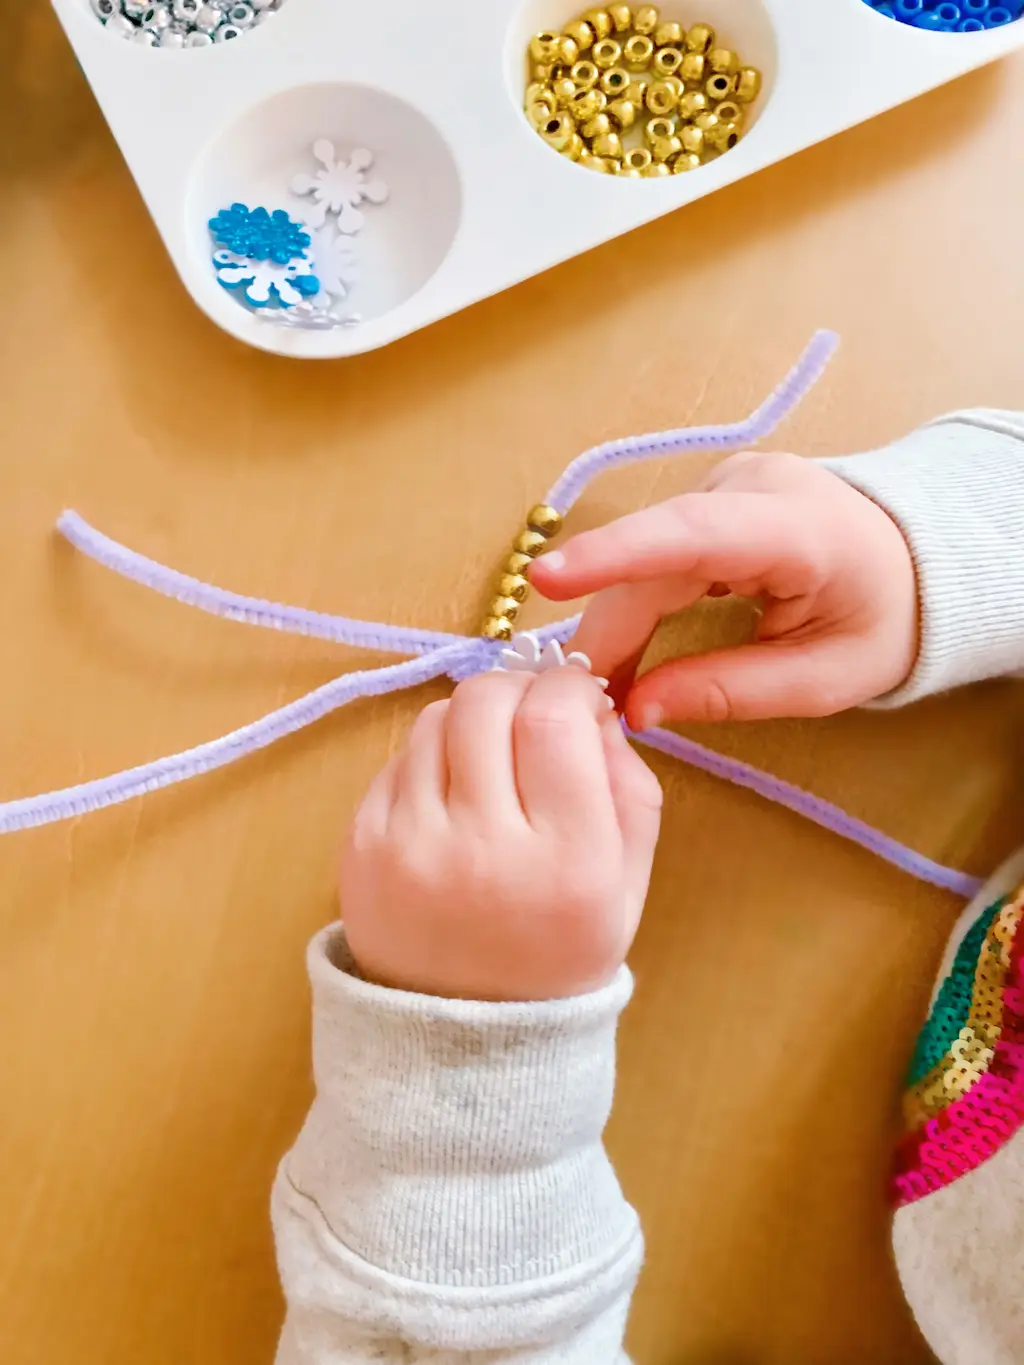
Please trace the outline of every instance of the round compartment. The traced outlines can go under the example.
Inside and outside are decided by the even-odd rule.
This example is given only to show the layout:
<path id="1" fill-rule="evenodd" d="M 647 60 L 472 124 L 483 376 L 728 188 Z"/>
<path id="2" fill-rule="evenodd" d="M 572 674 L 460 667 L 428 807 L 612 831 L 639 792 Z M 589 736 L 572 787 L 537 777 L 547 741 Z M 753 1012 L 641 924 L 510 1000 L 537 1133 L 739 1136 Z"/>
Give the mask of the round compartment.
<path id="1" fill-rule="evenodd" d="M 968 34 L 987 31 L 1017 22 L 1024 16 L 1024 0 L 863 0 L 876 15 L 925 31 L 960 34 Z"/>
<path id="2" fill-rule="evenodd" d="M 81 4 L 111 36 L 123 41 L 161 51 L 197 51 L 246 36 L 272 17 L 287 0 L 80 0 Z"/>
<path id="3" fill-rule="evenodd" d="M 777 47 L 774 26 L 763 0 L 669 0 L 656 6 L 661 22 L 677 22 L 687 29 L 705 22 L 715 30 L 716 45 L 736 52 L 744 66 L 756 67 L 762 73 L 762 87 L 756 101 L 744 107 L 743 136 L 747 136 L 763 114 L 771 98 L 777 71 Z M 532 62 L 527 54 L 532 35 L 546 31 L 560 32 L 589 9 L 599 7 L 563 0 L 522 0 L 508 31 L 505 54 L 506 82 L 510 98 L 525 120 L 524 95 L 531 76 Z M 642 135 L 633 130 L 625 140 L 627 148 L 643 143 Z M 563 157 L 567 165 L 578 171 L 584 169 L 567 157 Z"/>
<path id="4" fill-rule="evenodd" d="M 461 187 L 455 162 L 446 142 L 424 115 L 400 98 L 370 87 L 332 83 L 297 87 L 272 96 L 246 111 L 212 139 L 196 165 L 185 206 L 187 243 L 197 269 L 198 296 L 214 317 L 223 316 L 224 305 L 247 308 L 244 297 L 219 283 L 212 258 L 217 247 L 209 232 L 208 221 L 235 203 L 286 211 L 291 218 L 315 227 L 322 211 L 329 238 L 350 252 L 358 275 L 343 301 L 334 301 L 334 314 L 368 320 L 390 312 L 420 290 L 446 259 L 461 221 Z M 349 161 L 358 149 L 372 153 L 373 161 L 361 175 L 371 194 L 357 206 L 365 221 L 356 232 L 340 232 L 338 213 L 323 204 L 323 193 L 295 194 L 292 185 L 298 175 L 313 183 L 326 169 L 313 150 L 316 143 L 321 155 L 330 143 L 339 161 Z M 267 307 L 253 310 L 268 326 L 290 310 Z M 382 181 L 388 192 L 382 203 L 373 187 Z"/>

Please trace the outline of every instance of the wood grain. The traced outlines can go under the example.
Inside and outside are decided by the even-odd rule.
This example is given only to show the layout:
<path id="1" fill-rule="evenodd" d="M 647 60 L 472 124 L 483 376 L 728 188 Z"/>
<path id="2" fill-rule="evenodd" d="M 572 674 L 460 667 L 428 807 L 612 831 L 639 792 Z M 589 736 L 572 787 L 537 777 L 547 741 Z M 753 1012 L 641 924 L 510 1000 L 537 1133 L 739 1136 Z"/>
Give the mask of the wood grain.
<path id="1" fill-rule="evenodd" d="M 181 569 L 237 589 L 329 610 L 441 628 L 473 628 L 504 544 L 524 509 L 577 450 L 612 434 L 742 415 L 765 394 L 819 323 L 843 332 L 842 358 L 780 438 L 810 456 L 873 446 L 954 405 L 1022 403 L 1017 330 L 1024 294 L 1013 231 L 1024 201 L 1024 83 L 1024 60 L 978 74 L 379 353 L 344 363 L 293 363 L 247 350 L 213 329 L 185 296 L 48 6 L 9 2 L 0 70 L 0 258 L 5 264 L 0 359 L 4 451 L 0 463 L 0 787 L 11 798 L 103 773 L 216 736 L 354 665 L 345 651 L 211 620 L 121 582 L 55 543 L 51 525 L 71 505 L 112 534 Z M 334 913 L 334 846 L 364 785 L 404 733 L 427 692 L 354 707 L 233 770 L 84 821 L 0 840 L 0 1310 L 5 1365 L 257 1365 L 271 1362 L 280 1310 L 267 1217 L 268 1184 L 309 1098 L 304 940 Z M 640 993 L 623 1032 L 621 1091 L 610 1142 L 649 1231 L 650 1262 L 636 1305 L 632 1344 L 640 1365 L 913 1365 L 926 1359 L 890 1268 L 882 1190 L 898 1084 L 954 903 L 753 797 L 661 763 L 670 798 L 656 881 L 635 958 Z M 726 730 L 713 742 L 836 800 L 935 857 L 983 872 L 1019 837 L 1020 695 L 996 684 L 905 713 Z M 592 524 L 688 485 L 700 470 L 677 462 L 609 478 L 589 494 L 574 524 Z"/>

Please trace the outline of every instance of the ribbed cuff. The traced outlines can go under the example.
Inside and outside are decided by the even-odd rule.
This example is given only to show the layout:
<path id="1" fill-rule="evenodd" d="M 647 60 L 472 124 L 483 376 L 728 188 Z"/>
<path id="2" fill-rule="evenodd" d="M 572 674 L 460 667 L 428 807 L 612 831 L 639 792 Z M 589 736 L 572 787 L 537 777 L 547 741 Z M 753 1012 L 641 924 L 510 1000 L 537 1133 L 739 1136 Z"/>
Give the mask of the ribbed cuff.
<path id="1" fill-rule="evenodd" d="M 1020 671 L 1024 665 L 1024 425 L 1012 414 L 973 412 L 952 415 L 881 450 L 820 462 L 885 509 L 901 528 L 910 548 L 918 577 L 921 617 L 921 646 L 916 666 L 905 684 L 875 705 L 897 706 L 974 681 Z"/>
<path id="2" fill-rule="evenodd" d="M 308 957 L 314 996 L 314 1065 L 318 1098 L 282 1173 L 294 1187 L 317 1204 L 332 1232 L 350 1251 L 381 1271 L 424 1283 L 479 1287 L 514 1284 L 577 1270 L 588 1262 L 597 1269 L 621 1258 L 640 1237 L 636 1217 L 625 1200 L 601 1142 L 614 1090 L 616 1021 L 631 996 L 632 980 L 625 967 L 606 989 L 588 996 L 542 1004 L 486 1004 L 429 998 L 382 989 L 355 978 L 343 931 L 336 925 L 313 940 Z"/>

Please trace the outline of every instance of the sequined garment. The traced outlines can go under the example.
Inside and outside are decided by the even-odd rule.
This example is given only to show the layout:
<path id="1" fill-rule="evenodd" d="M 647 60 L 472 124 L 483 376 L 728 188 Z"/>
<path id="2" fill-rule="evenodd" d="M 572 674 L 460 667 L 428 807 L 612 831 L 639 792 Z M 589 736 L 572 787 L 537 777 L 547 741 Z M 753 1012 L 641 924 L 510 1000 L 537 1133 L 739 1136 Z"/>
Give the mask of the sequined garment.
<path id="1" fill-rule="evenodd" d="M 983 910 L 962 941 L 948 975 L 942 983 L 918 1041 L 903 1102 L 906 1128 L 897 1150 L 892 1199 L 898 1208 L 940 1189 L 972 1171 L 1005 1145 L 1024 1125 L 1024 929 L 1024 884 Z"/>

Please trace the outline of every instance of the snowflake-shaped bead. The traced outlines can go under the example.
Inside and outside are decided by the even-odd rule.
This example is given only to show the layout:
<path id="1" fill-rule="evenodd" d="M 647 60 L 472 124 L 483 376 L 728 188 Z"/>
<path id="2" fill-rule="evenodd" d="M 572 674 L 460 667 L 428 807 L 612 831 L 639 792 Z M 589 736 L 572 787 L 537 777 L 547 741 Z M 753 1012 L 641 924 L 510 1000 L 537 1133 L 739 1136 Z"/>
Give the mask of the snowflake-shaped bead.
<path id="1" fill-rule="evenodd" d="M 332 299 L 345 299 L 359 276 L 355 253 L 349 241 L 337 234 L 329 224 L 319 228 L 310 228 L 311 243 L 308 254 L 311 260 L 313 271 L 320 281 L 322 294 L 315 300 L 320 306 L 328 307 Z"/>
<path id="2" fill-rule="evenodd" d="M 532 632 L 521 632 L 515 636 L 510 646 L 501 650 L 496 668 L 502 671 L 538 674 L 557 668 L 573 666 L 592 672 L 591 659 L 585 654 L 576 650 L 566 654 L 558 640 L 552 640 L 542 647 Z M 602 687 L 607 687 L 609 680 L 596 677 Z"/>
<path id="3" fill-rule="evenodd" d="M 302 257 L 310 244 L 310 237 L 303 224 L 293 221 L 285 210 L 278 209 L 270 212 L 262 206 L 251 210 L 243 203 L 236 202 L 227 209 L 221 209 L 215 217 L 209 220 L 209 230 L 217 243 L 235 254 L 257 261 L 270 261 L 282 265 Z"/>
<path id="4" fill-rule="evenodd" d="M 293 307 L 320 292 L 320 281 L 313 272 L 312 263 L 304 258 L 283 263 L 266 260 L 255 260 L 224 249 L 215 253 L 213 260 L 219 282 L 227 289 L 241 289 L 246 301 L 255 307 L 262 308 L 271 305 L 283 308 Z"/>
<path id="5" fill-rule="evenodd" d="M 358 206 L 365 201 L 381 205 L 388 197 L 388 187 L 379 180 L 366 180 L 366 173 L 374 163 L 374 155 L 365 148 L 355 148 L 347 161 L 338 158 L 333 142 L 320 138 L 312 146 L 313 155 L 322 167 L 312 175 L 301 173 L 295 176 L 291 184 L 292 192 L 299 196 L 313 196 L 314 204 L 307 217 L 312 227 L 324 226 L 328 213 L 337 215 L 338 227 L 344 234 L 358 233 L 366 219 Z"/>

